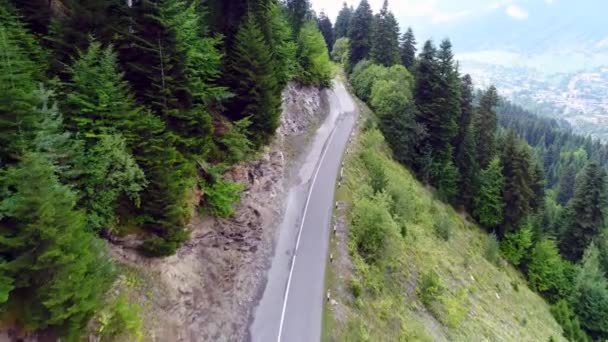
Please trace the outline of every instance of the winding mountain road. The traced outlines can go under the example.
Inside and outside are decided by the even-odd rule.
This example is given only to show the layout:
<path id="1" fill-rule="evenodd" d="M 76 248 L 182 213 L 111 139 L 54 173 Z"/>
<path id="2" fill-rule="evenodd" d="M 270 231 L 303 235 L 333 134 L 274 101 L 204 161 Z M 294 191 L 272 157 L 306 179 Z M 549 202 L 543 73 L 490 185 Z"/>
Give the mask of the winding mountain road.
<path id="1" fill-rule="evenodd" d="M 284 218 L 278 230 L 276 246 L 264 293 L 256 309 L 249 330 L 251 340 L 263 342 L 274 341 L 305 342 L 320 341 L 321 337 L 325 271 L 330 235 L 330 224 L 334 200 L 334 192 L 343 154 L 352 130 L 356 122 L 358 113 L 353 99 L 341 81 L 334 80 L 332 89 L 328 90 L 329 114 L 314 136 L 295 181 L 289 191 Z"/>

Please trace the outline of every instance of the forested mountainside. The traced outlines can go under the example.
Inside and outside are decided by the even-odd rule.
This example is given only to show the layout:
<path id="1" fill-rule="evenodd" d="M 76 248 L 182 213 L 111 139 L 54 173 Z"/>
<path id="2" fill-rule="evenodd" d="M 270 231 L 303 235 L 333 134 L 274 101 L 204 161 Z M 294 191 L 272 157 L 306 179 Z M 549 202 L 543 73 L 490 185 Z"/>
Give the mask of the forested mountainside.
<path id="1" fill-rule="evenodd" d="M 136 309 L 122 298 L 110 300 L 106 294 L 120 270 L 107 254 L 103 238 L 134 233 L 142 240 L 141 253 L 151 257 L 172 255 L 188 237 L 187 224 L 196 209 L 205 215 L 228 217 L 233 213 L 232 204 L 239 199 L 241 185 L 225 180 L 222 175 L 231 166 L 254 156 L 271 138 L 279 123 L 282 90 L 290 79 L 305 85 L 327 87 L 333 75 L 326 42 L 306 1 L 272 1 L 93 0 L 1 1 L 0 8 L 0 310 L 3 327 L 13 327 L 26 334 L 41 330 L 71 340 L 81 340 L 91 316 L 101 314 L 94 327 L 102 339 L 110 340 L 125 331 L 141 339 Z"/>
<path id="2" fill-rule="evenodd" d="M 350 81 L 356 95 L 370 106 L 377 118 L 376 124 L 397 161 L 411 169 L 418 179 L 436 189 L 436 196 L 457 208 L 464 209 L 496 239 L 503 257 L 526 275 L 529 286 L 552 303 L 554 316 L 564 329 L 564 337 L 575 341 L 606 338 L 608 331 L 608 281 L 606 277 L 608 249 L 605 221 L 606 201 L 606 147 L 599 141 L 573 134 L 567 127 L 550 120 L 539 119 L 510 104 L 501 102 L 495 87 L 490 86 L 475 99 L 471 76 L 460 74 L 449 39 L 442 40 L 438 47 L 430 40 L 425 42 L 415 59 L 415 38 L 411 29 L 400 35 L 400 29 L 386 2 L 380 12 L 374 15 L 367 1 L 362 0 L 355 10 L 345 5 L 338 19 L 348 17 L 350 22 L 346 37 L 337 36 L 333 57 L 346 63 Z M 384 214 L 374 218 L 364 214 L 352 216 L 353 251 L 369 265 L 375 266 L 391 236 L 388 230 L 375 225 Z M 372 194 L 387 196 L 391 215 L 400 215 L 399 195 L 387 187 L 386 165 L 368 152 L 362 157 L 367 166 Z M 446 223 L 436 225 L 440 236 L 445 235 Z M 407 240 L 407 225 L 400 230 Z"/>

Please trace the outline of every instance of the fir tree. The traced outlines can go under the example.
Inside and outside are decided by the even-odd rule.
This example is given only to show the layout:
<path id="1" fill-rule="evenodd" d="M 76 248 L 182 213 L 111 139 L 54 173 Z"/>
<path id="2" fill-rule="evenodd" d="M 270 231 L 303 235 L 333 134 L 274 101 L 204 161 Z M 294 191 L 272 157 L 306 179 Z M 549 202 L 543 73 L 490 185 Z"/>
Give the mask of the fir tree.
<path id="1" fill-rule="evenodd" d="M 473 87 L 471 77 L 467 74 L 462 78 L 460 86 L 460 110 L 461 114 L 458 121 L 459 130 L 457 135 L 454 140 L 455 152 L 455 161 L 461 175 L 459 187 L 460 191 L 459 202 L 467 208 L 471 208 L 472 200 L 476 183 L 476 179 L 478 171 L 477 158 L 476 154 L 477 150 L 474 130 L 472 125 L 473 111 Z"/>
<path id="2" fill-rule="evenodd" d="M 37 77 L 40 70 L 33 56 L 39 54 L 33 45 L 33 39 L 27 32 L 10 6 L 3 2 L 0 6 L 0 165 L 14 161 L 18 153 L 26 142 L 32 137 L 27 135 L 33 131 L 33 126 L 38 119 L 38 115 L 34 110 L 36 99 L 34 95 L 37 88 Z M 19 135 L 19 132 L 24 132 L 24 135 Z"/>
<path id="3" fill-rule="evenodd" d="M 468 129 L 472 129 L 471 125 L 472 125 L 474 113 L 473 104 L 474 95 L 473 94 L 473 85 L 471 75 L 465 74 L 460 81 L 460 89 L 459 93 L 460 97 L 460 115 L 458 119 L 458 133 L 454 139 L 453 144 L 458 151 L 460 146 L 463 142 Z"/>
<path id="4" fill-rule="evenodd" d="M 309 20 L 312 19 L 311 10 L 311 6 L 308 0 L 287 0 L 285 1 L 288 13 L 289 20 L 291 24 L 294 36 L 297 38 L 303 25 Z"/>
<path id="5" fill-rule="evenodd" d="M 65 85 L 67 90 L 66 109 L 68 116 L 69 126 L 89 140 L 88 144 L 94 154 L 105 154 L 103 146 L 92 147 L 105 135 L 117 133 L 124 137 L 126 145 L 125 149 L 132 153 L 137 163 L 144 172 L 148 182 L 146 189 L 141 194 L 142 207 L 137 208 L 138 201 L 135 197 L 130 210 L 142 216 L 145 228 L 169 241 L 164 252 L 169 254 L 176 249 L 186 235 L 183 230 L 189 216 L 186 200 L 189 189 L 193 184 L 194 172 L 190 166 L 186 165 L 182 155 L 174 148 L 172 135 L 168 134 L 165 125 L 160 118 L 138 107 L 129 92 L 129 88 L 117 66 L 117 57 L 110 47 L 102 49 L 98 42 L 92 41 L 90 46 L 68 70 L 70 74 L 70 82 Z M 115 196 L 114 190 L 106 194 L 96 193 L 96 186 L 104 187 L 105 178 L 117 179 L 101 170 L 108 170 L 109 165 L 103 167 L 106 156 L 99 156 L 100 170 L 87 170 L 87 176 L 83 181 L 84 202 L 87 207 L 102 210 L 99 214 L 100 219 L 95 219 L 90 223 L 98 229 L 104 227 L 114 219 L 108 213 L 108 208 L 99 208 L 94 197 L 107 202 L 107 195 Z M 128 195 L 140 181 L 134 183 L 118 180 L 115 184 L 118 189 L 123 188 Z M 115 168 L 114 171 L 129 170 L 121 176 L 136 176 L 135 169 L 131 165 L 125 168 Z M 107 146 L 121 146 L 120 142 L 109 140 Z M 128 162 L 124 156 L 115 159 Z M 155 251 L 148 251 L 152 254 L 163 254 Z M 124 200 L 121 205 L 129 207 Z M 109 151 L 119 151 L 111 147 Z"/>
<path id="6" fill-rule="evenodd" d="M 251 122 L 250 135 L 254 143 L 258 147 L 269 141 L 277 127 L 281 103 L 280 92 L 273 74 L 271 55 L 265 46 L 262 34 L 253 18 L 249 16 L 244 21 L 235 39 L 234 50 L 229 58 L 229 76 L 232 91 L 236 94 L 230 109 L 233 118 L 239 118 L 250 117 Z"/>
<path id="7" fill-rule="evenodd" d="M 64 66 L 69 64 L 78 55 L 78 51 L 87 48 L 90 36 L 95 36 L 100 42 L 111 43 L 115 38 L 117 31 L 129 26 L 129 19 L 124 12 L 124 0 L 118 0 L 98 1 L 62 0 L 60 13 L 52 15 L 47 42 L 50 44 L 53 54 L 51 69 L 62 77 L 65 77 Z"/>
<path id="8" fill-rule="evenodd" d="M 495 154 L 495 140 L 494 135 L 497 128 L 497 116 L 494 108 L 498 103 L 498 97 L 496 89 L 494 86 L 490 86 L 482 95 L 480 101 L 480 105 L 474 120 L 474 127 L 476 138 L 478 164 L 481 168 L 485 168 L 493 158 Z"/>
<path id="9" fill-rule="evenodd" d="M 573 165 L 569 164 L 563 172 L 560 180 L 559 185 L 557 196 L 557 201 L 563 206 L 565 206 L 574 194 L 575 183 L 576 177 L 576 170 Z"/>
<path id="10" fill-rule="evenodd" d="M 344 1 L 343 6 L 338 15 L 336 21 L 334 28 L 334 37 L 336 40 L 345 37 L 347 37 L 351 19 L 354 11 L 352 7 L 348 7 L 346 2 Z"/>
<path id="11" fill-rule="evenodd" d="M 331 77 L 331 73 L 332 67 L 324 40 L 322 34 L 318 31 L 316 26 L 311 21 L 302 27 L 298 41 L 298 50 L 297 54 L 299 65 L 299 70 L 296 79 L 305 85 L 310 85 L 326 87 L 330 87 Z"/>
<path id="12" fill-rule="evenodd" d="M 373 13 L 367 0 L 362 0 L 351 18 L 348 33 L 348 37 L 350 42 L 349 51 L 349 66 L 350 70 L 361 61 L 367 58 L 371 49 L 372 44 L 371 37 L 373 26 Z"/>
<path id="13" fill-rule="evenodd" d="M 374 62 L 388 67 L 399 63 L 399 26 L 392 12 L 388 11 L 388 0 L 385 0 L 381 11 L 375 16 L 373 24 L 372 45 L 370 55 Z"/>
<path id="14" fill-rule="evenodd" d="M 292 31 L 282 8 L 277 4 L 273 4 L 270 9 L 271 44 L 273 57 L 274 73 L 278 83 L 278 88 L 281 89 L 296 75 L 298 67 L 296 59 L 297 49 L 297 44 L 292 39 Z"/>
<path id="15" fill-rule="evenodd" d="M 319 16 L 318 27 L 324 38 L 327 47 L 328 53 L 332 54 L 331 53 L 333 46 L 335 41 L 334 36 L 333 26 L 330 19 L 326 15 L 324 12 L 321 12 Z"/>
<path id="16" fill-rule="evenodd" d="M 487 227 L 494 227 L 502 223 L 503 219 L 503 209 L 505 205 L 502 196 L 502 192 L 505 184 L 505 180 L 502 171 L 502 166 L 499 159 L 497 158 L 491 162 L 489 166 L 480 173 L 479 178 L 479 186 L 474 198 L 473 212 L 481 224 Z"/>
<path id="17" fill-rule="evenodd" d="M 581 259 L 585 250 L 589 245 L 593 239 L 599 235 L 604 226 L 604 209 L 607 203 L 606 194 L 606 171 L 596 162 L 592 160 L 583 170 L 577 180 L 574 195 L 566 208 L 561 220 L 562 227 L 561 231 L 560 248 L 561 252 L 568 260 L 577 261 Z"/>
<path id="18" fill-rule="evenodd" d="M 20 307 L 19 323 L 31 329 L 58 328 L 66 335 L 76 339 L 96 309 L 100 307 L 102 297 L 112 282 L 112 268 L 107 261 L 103 245 L 85 230 L 85 216 L 74 208 L 76 198 L 69 188 L 59 183 L 52 165 L 43 157 L 37 154 L 27 153 L 18 166 L 10 168 L 4 176 L 3 199 L 0 203 L 0 248 L 1 252 L 0 265 L 3 271 L 0 287 L 1 306 L 15 304 Z"/>
<path id="19" fill-rule="evenodd" d="M 416 48 L 416 42 L 414 34 L 412 28 L 408 27 L 407 31 L 403 35 L 400 46 L 401 62 L 406 68 L 412 72 L 416 61 L 415 57 L 417 49 Z"/>
<path id="20" fill-rule="evenodd" d="M 608 336 L 608 281 L 600 265 L 600 257 L 598 248 L 593 244 L 586 251 L 583 259 L 581 271 L 577 276 L 571 301 L 574 310 L 581 320 L 581 324 L 586 330 L 590 332 L 591 336 L 600 337 Z"/>
<path id="21" fill-rule="evenodd" d="M 439 55 L 431 41 L 427 41 L 420 56 L 420 61 L 416 73 L 416 83 L 414 95 L 419 114 L 417 118 L 418 123 L 424 126 L 428 134 L 425 142 L 430 148 L 434 161 L 431 170 L 432 183 L 438 184 L 445 173 L 441 171 L 452 162 L 453 152 L 452 141 L 457 133 L 458 128 L 456 122 L 460 114 L 459 85 L 456 84 L 457 76 L 450 53 L 444 45 Z"/>
<path id="22" fill-rule="evenodd" d="M 506 204 L 504 212 L 504 223 L 499 232 L 500 236 L 504 236 L 504 234 L 517 228 L 522 221 L 531 213 L 531 201 L 534 195 L 532 188 L 531 170 L 530 159 L 531 159 L 529 147 L 517 138 L 514 131 L 510 131 L 507 136 L 501 156 L 501 160 L 503 167 L 503 173 L 505 180 L 505 187 L 503 191 L 504 203 Z"/>
<path id="23" fill-rule="evenodd" d="M 459 191 L 459 195 L 458 200 L 465 208 L 470 209 L 472 208 L 472 201 L 477 183 L 479 170 L 478 169 L 476 157 L 476 149 L 474 132 L 470 124 L 465 132 L 463 141 L 459 145 L 457 149 L 455 161 L 460 174 Z"/>

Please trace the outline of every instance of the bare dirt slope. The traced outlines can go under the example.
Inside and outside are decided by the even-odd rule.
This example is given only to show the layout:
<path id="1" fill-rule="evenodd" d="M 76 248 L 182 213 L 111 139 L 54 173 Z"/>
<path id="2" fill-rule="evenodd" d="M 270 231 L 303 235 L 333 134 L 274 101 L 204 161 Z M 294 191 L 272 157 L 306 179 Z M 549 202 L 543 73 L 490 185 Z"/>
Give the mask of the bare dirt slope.
<path id="1" fill-rule="evenodd" d="M 136 294 L 135 299 L 143 305 L 147 341 L 236 341 L 244 339 L 251 309 L 265 283 L 265 276 L 273 250 L 273 242 L 276 228 L 284 211 L 286 182 L 291 169 L 296 169 L 295 160 L 309 133 L 322 119 L 325 113 L 323 93 L 313 88 L 300 88 L 290 84 L 283 93 L 283 111 L 281 125 L 273 142 L 265 151 L 259 160 L 235 167 L 226 177 L 247 185 L 234 217 L 227 220 L 196 217 L 190 225 L 191 239 L 173 256 L 162 259 L 147 259 L 139 255 L 126 241 L 111 247 L 112 253 L 118 260 L 133 268 L 133 272 L 139 280 L 131 282 Z"/>

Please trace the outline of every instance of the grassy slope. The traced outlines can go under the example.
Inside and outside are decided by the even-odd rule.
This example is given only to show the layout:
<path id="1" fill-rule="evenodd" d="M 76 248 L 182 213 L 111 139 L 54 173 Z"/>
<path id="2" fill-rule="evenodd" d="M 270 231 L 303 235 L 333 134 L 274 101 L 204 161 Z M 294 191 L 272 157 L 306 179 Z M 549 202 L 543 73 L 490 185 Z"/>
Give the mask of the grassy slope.
<path id="1" fill-rule="evenodd" d="M 327 284 L 336 302 L 325 307 L 323 340 L 336 341 L 439 341 L 443 340 L 466 341 L 548 341 L 551 336 L 557 341 L 561 340 L 561 329 L 550 314 L 548 305 L 528 288 L 522 276 L 510 266 L 501 261 L 497 266 L 485 259 L 489 236 L 475 225 L 467 222 L 449 206 L 433 198 L 432 193 L 417 181 L 410 172 L 391 159 L 378 131 L 373 129 L 359 135 L 350 147 L 351 153 L 345 157 L 346 184 L 337 191 L 337 200 L 345 202 L 348 208 L 336 212 L 335 221 L 347 231 L 353 216 L 359 211 L 369 210 L 370 205 L 382 206 L 393 217 L 388 236 L 379 260 L 374 264 L 366 263 L 356 252 L 351 233 L 339 233 L 332 243 L 332 251 L 336 260 L 328 267 Z M 371 149 L 383 165 L 388 182 L 385 188 L 393 197 L 373 195 L 369 184 L 369 171 L 360 155 L 365 149 Z M 442 289 L 426 307 L 419 299 L 421 289 L 420 280 L 432 271 L 439 276 Z M 435 225 L 439 222 L 446 222 L 451 234 L 448 242 L 437 236 Z M 360 297 L 355 298 L 353 288 L 362 288 Z M 389 210 L 395 197 L 400 204 Z M 407 234 L 403 238 L 400 230 L 403 225 Z"/>

